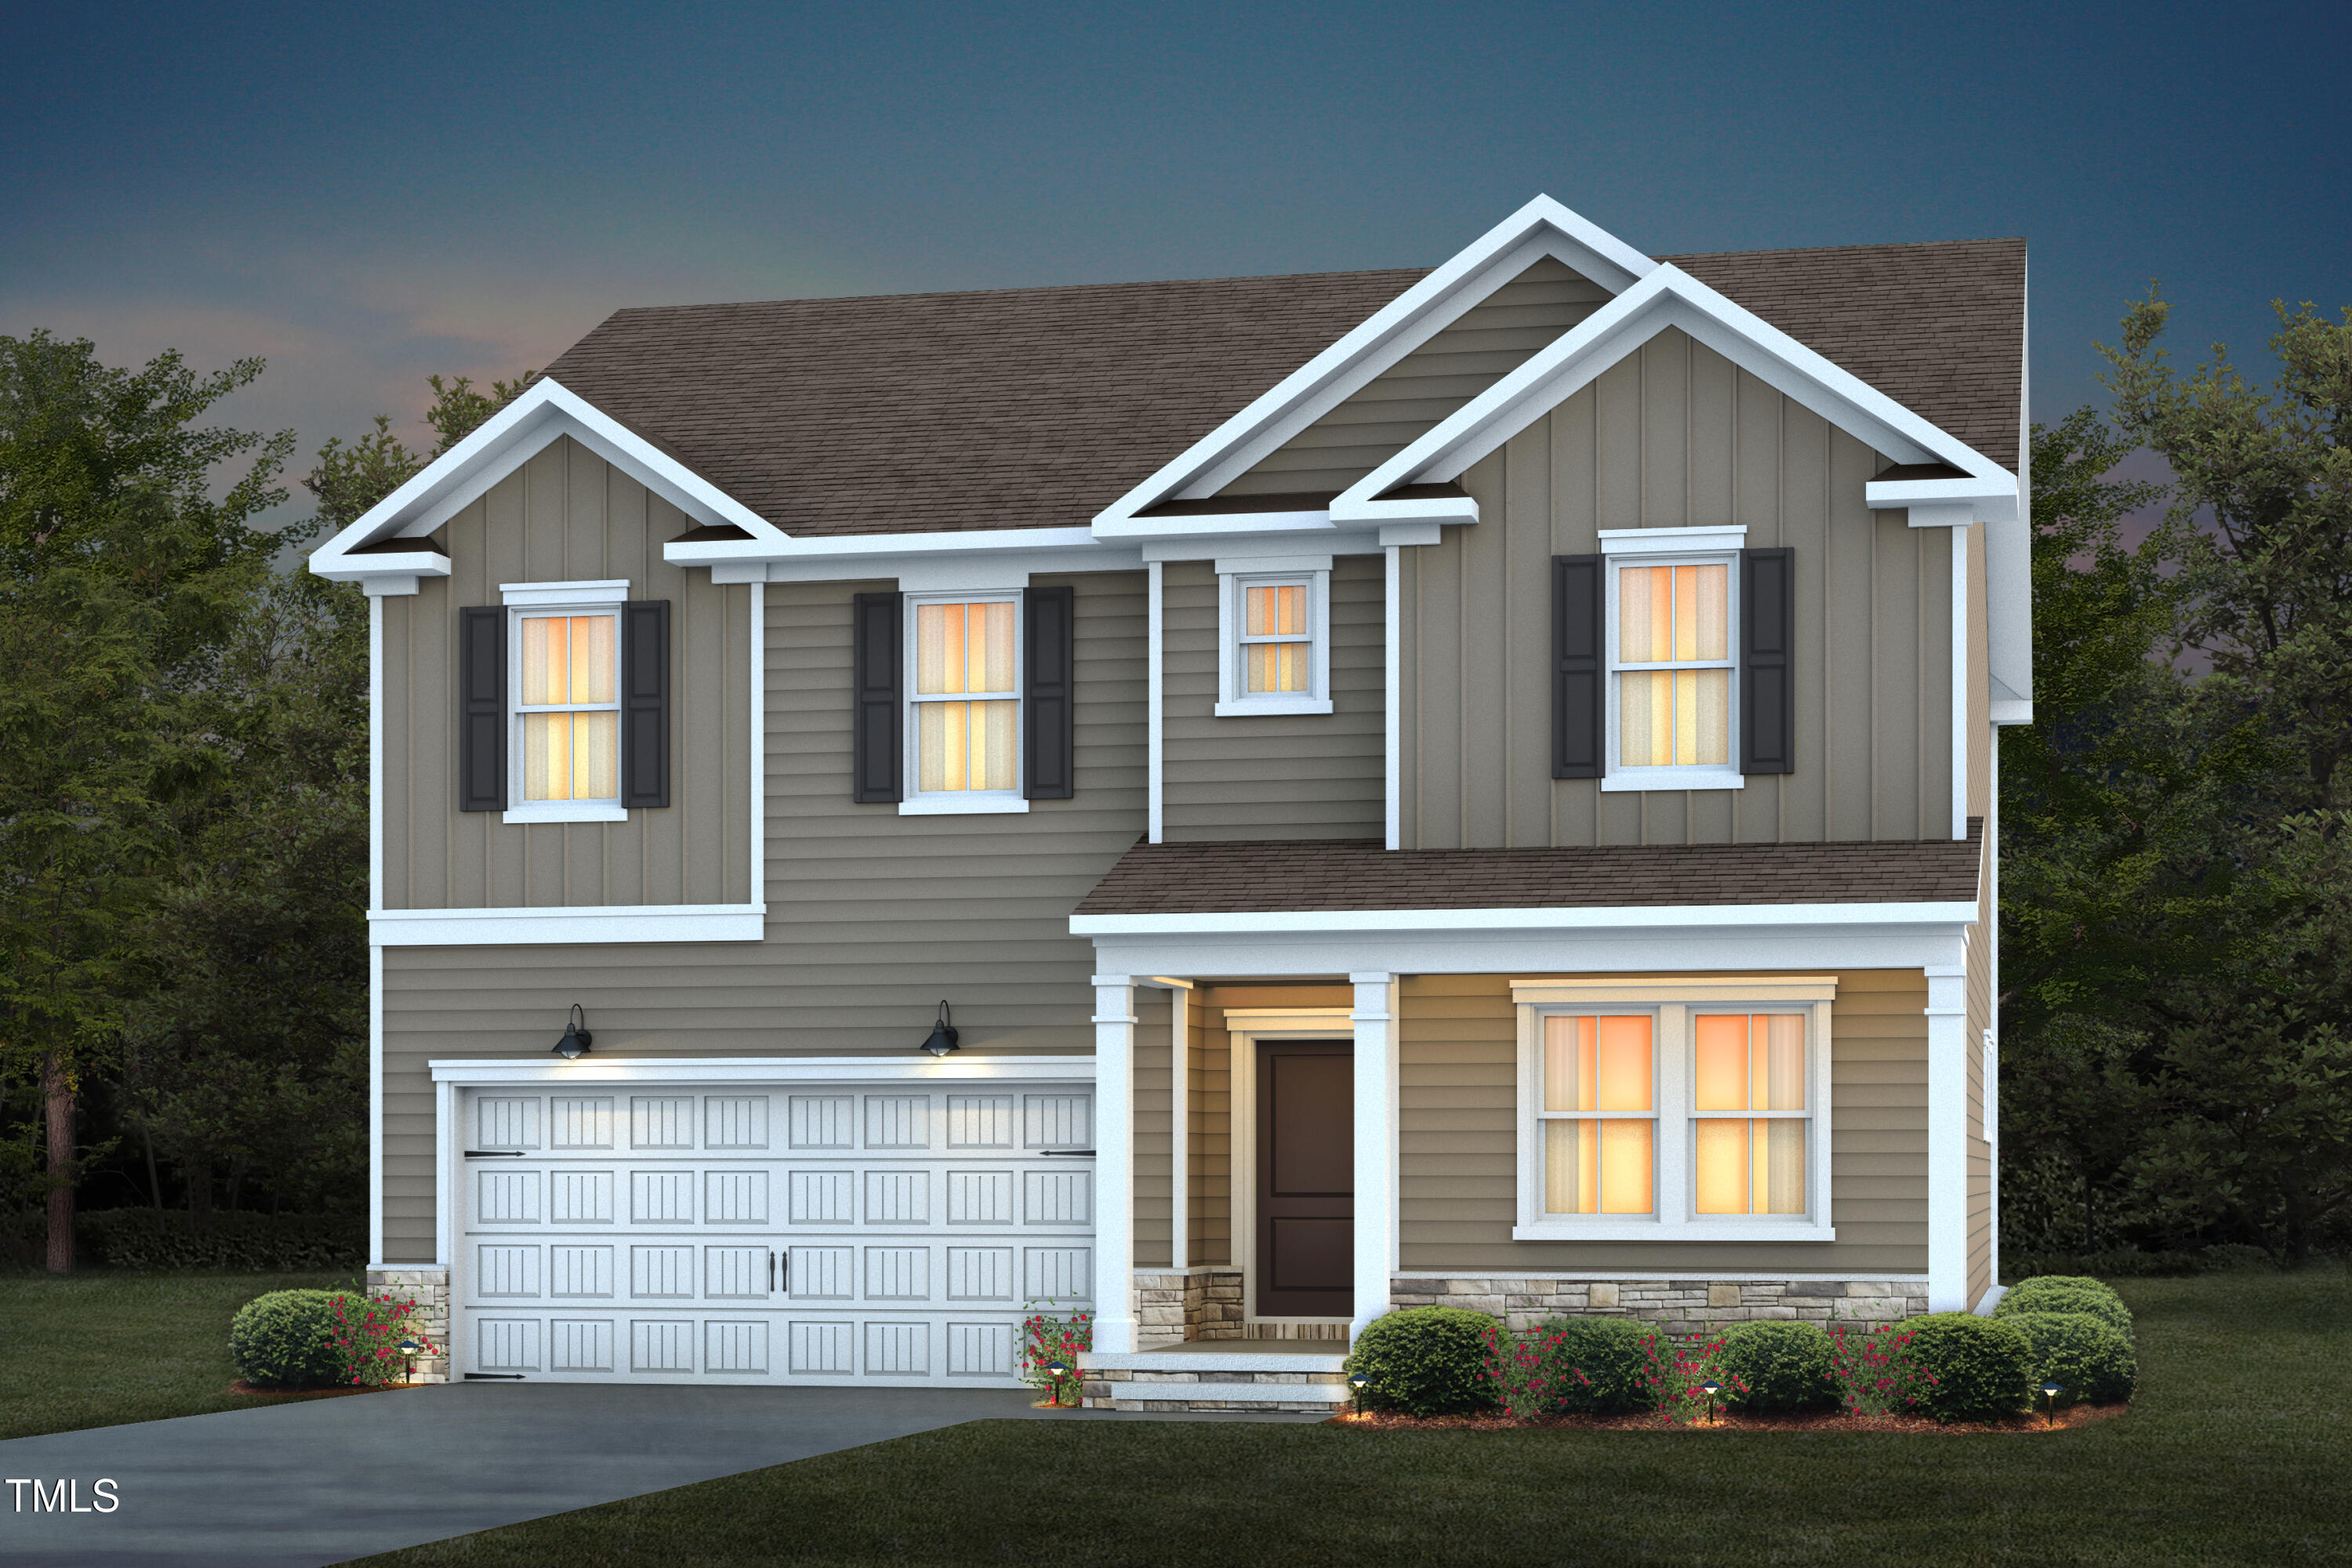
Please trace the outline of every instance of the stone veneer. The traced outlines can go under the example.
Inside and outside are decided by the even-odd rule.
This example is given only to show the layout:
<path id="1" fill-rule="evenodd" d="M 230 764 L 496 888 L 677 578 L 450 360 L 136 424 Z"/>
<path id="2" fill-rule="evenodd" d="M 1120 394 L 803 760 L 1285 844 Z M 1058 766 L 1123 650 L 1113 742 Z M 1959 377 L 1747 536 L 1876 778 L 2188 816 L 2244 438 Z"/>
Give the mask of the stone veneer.
<path id="1" fill-rule="evenodd" d="M 1345 1336 L 1346 1325 L 1339 1321 L 1251 1321 L 1244 1319 L 1244 1276 L 1239 1269 L 1213 1266 L 1175 1272 L 1136 1271 L 1133 1285 L 1139 1342 L 1256 1340 L 1320 1340 Z"/>
<path id="2" fill-rule="evenodd" d="M 414 1299 L 418 1306 L 420 1324 L 430 1340 L 443 1348 L 444 1355 L 419 1359 L 415 1365 L 415 1380 L 418 1384 L 448 1382 L 449 1271 L 444 1268 L 415 1267 L 407 1268 L 370 1268 L 365 1277 L 370 1292 L 385 1291 Z"/>
<path id="3" fill-rule="evenodd" d="M 1612 1315 L 1657 1322 L 1673 1332 L 1687 1332 L 1745 1321 L 1769 1320 L 1873 1323 L 1895 1321 L 1928 1311 L 1925 1282 L 1843 1280 L 1686 1281 L 1456 1277 L 1400 1277 L 1391 1279 L 1391 1309 L 1440 1305 L 1476 1310 L 1502 1319 L 1514 1330 L 1524 1330 L 1549 1317 Z"/>
<path id="4" fill-rule="evenodd" d="M 1162 1412 L 1226 1410 L 1304 1412 L 1326 1415 L 1352 1399 L 1342 1373 L 1306 1373 L 1194 1372 L 1087 1368 L 1082 1388 L 1086 1407 Z M 1249 1384 L 1266 1388 L 1266 1396 L 1244 1401 L 1186 1398 L 1185 1386 Z M 1285 1399 L 1284 1393 L 1296 1389 L 1296 1397 Z M 1335 1350 L 1344 1348 L 1343 1342 L 1334 1341 Z"/>

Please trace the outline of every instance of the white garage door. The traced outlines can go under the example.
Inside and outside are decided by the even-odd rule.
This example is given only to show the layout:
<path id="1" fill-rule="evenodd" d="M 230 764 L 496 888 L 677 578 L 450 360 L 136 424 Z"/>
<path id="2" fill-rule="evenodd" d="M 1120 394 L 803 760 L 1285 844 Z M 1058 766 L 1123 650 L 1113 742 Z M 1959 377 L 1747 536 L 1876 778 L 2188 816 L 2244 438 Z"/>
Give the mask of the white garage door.
<path id="1" fill-rule="evenodd" d="M 453 1282 L 456 1372 L 538 1380 L 1007 1385 L 1019 1327 L 1028 1301 L 1081 1302 L 1091 1297 L 1094 1169 L 1091 1086 L 1076 1082 L 1000 1082 L 915 1088 L 886 1084 L 639 1087 L 576 1092 L 474 1088 L 459 1095 L 463 1232 Z"/>

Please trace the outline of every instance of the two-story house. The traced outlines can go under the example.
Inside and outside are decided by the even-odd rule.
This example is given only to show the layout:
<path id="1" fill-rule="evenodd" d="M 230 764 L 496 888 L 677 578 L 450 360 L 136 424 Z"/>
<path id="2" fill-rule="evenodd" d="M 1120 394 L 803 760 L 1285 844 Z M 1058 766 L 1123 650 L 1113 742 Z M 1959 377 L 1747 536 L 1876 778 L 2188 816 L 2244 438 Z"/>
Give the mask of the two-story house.
<path id="1" fill-rule="evenodd" d="M 492 419 L 312 557 L 373 599 L 373 1277 L 446 1303 L 452 1377 L 1005 1385 L 1027 1302 L 1096 1310 L 1097 1398 L 1328 1404 L 1349 1333 L 1395 1305 L 1442 1300 L 1501 1313 L 1884 1319 L 1977 1304 L 1993 1279 L 1994 730 L 2030 718 L 2022 243 L 1999 239 L 1652 258 L 1539 197 L 1437 268 L 619 310 Z"/>

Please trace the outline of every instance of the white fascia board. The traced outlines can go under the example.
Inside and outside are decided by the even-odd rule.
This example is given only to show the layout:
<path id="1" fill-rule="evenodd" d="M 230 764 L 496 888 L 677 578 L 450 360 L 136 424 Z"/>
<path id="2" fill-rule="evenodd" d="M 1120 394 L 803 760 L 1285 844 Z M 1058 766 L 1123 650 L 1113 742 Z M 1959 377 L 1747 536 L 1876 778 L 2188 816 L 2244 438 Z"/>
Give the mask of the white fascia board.
<path id="1" fill-rule="evenodd" d="M 1207 934 L 1219 935 L 1422 931 L 1531 931 L 1719 928 L 1941 925 L 1974 921 L 1979 909 L 1974 901 L 1881 903 L 1593 907 L 1588 908 L 1356 910 L 1251 913 L 1171 913 L 1071 916 L 1072 934 L 1091 937 Z"/>
<path id="2" fill-rule="evenodd" d="M 762 941 L 765 933 L 765 903 L 740 904 L 494 908 L 443 910 L 373 910 L 369 913 L 371 944 L 377 946 L 445 946 Z"/>
<path id="3" fill-rule="evenodd" d="M 551 442 L 567 435 L 646 486 L 700 524 L 740 526 L 763 541 L 782 542 L 786 536 L 747 507 L 552 379 L 543 378 L 311 554 L 310 571 L 337 581 L 360 581 L 394 570 L 408 574 L 416 568 L 383 564 L 406 557 L 351 556 L 352 548 L 396 537 L 426 536 Z"/>
<path id="4" fill-rule="evenodd" d="M 664 545 L 664 560 L 682 567 L 750 563 L 776 563 L 852 562 L 878 557 L 1099 548 L 1095 532 L 1085 527 L 1042 527 L 1021 529 L 944 531 L 805 537 L 670 543 Z"/>
<path id="5" fill-rule="evenodd" d="M 2033 612 L 2031 571 L 2032 432 L 2030 383 L 2030 309 L 2021 322 L 2021 362 L 2018 500 L 2012 516 L 1988 524 L 1985 544 L 1988 666 L 1998 688 L 2005 688 L 2009 697 L 2026 703 L 2026 718 L 2011 722 L 2030 722 L 2033 681 Z M 2030 300 L 2030 257 L 2026 275 L 2026 294 Z"/>
<path id="6" fill-rule="evenodd" d="M 859 1080 L 1010 1079 L 1086 1081 L 1096 1078 L 1092 1056 L 952 1056 L 936 1060 L 911 1049 L 907 1056 L 694 1058 L 690 1057 L 603 1058 L 593 1052 L 576 1061 L 547 1057 L 431 1060 L 429 1067 L 434 1081 L 471 1085 L 666 1082 L 692 1083 L 753 1083 Z"/>
<path id="7" fill-rule="evenodd" d="M 1230 536 L 1290 531 L 1331 532 L 1335 527 L 1328 509 L 1205 514 L 1146 519 L 1128 518 L 1096 523 L 1092 534 L 1099 540 L 1155 542 L 1191 539 L 1213 540 Z"/>
<path id="8" fill-rule="evenodd" d="M 1614 294 L 1632 286 L 1660 265 L 1548 196 L 1539 195 L 1098 514 L 1097 529 L 1124 521 L 1172 497 L 1209 495 L 1319 418 L 1542 256 L 1551 255 Z"/>
<path id="9" fill-rule="evenodd" d="M 1337 522 L 1401 521 L 1424 504 L 1381 500 L 1382 492 L 1406 484 L 1449 481 L 1664 330 L 1675 327 L 1879 451 L 1903 462 L 1943 462 L 1964 470 L 1983 490 L 2015 500 L 2017 479 L 2000 466 L 1675 266 L 1664 264 L 1334 500 L 1330 512 Z"/>

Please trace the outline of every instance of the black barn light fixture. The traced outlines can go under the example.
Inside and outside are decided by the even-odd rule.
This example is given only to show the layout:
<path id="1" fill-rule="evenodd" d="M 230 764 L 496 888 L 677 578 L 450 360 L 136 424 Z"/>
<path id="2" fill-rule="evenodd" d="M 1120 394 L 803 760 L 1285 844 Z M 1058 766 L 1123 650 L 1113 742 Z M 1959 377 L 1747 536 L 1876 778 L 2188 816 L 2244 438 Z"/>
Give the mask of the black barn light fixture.
<path id="1" fill-rule="evenodd" d="M 569 1060 L 575 1060 L 590 1051 L 593 1037 L 584 1026 L 584 1016 L 582 1006 L 575 1003 L 571 1009 L 570 1020 L 562 1036 L 552 1048 L 552 1052 Z"/>
<path id="2" fill-rule="evenodd" d="M 938 1016 L 931 1032 L 919 1048 L 940 1059 L 959 1048 L 959 1032 L 951 1026 L 950 1005 L 943 998 L 940 1003 Z"/>

